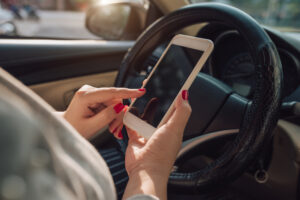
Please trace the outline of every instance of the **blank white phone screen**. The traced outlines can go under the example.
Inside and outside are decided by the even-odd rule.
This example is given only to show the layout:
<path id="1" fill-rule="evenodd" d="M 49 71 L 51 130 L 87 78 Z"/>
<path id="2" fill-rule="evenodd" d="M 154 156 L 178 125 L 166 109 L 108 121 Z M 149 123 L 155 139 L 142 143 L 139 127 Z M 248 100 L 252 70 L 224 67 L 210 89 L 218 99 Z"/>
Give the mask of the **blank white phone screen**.
<path id="1" fill-rule="evenodd" d="M 135 101 L 132 107 L 129 111 L 138 117 L 146 121 L 154 127 L 157 127 L 179 92 L 197 63 L 203 54 L 203 51 L 180 46 L 176 45 L 171 45 L 159 64 L 151 77 L 148 81 L 145 87 L 146 89 L 146 94 Z"/>

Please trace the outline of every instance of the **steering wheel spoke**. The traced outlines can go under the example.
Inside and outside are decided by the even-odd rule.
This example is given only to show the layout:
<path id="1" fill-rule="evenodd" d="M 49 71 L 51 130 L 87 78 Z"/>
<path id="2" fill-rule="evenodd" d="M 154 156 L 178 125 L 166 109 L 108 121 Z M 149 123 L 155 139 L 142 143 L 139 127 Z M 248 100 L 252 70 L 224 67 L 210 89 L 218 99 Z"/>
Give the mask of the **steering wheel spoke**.
<path id="1" fill-rule="evenodd" d="M 223 130 L 232 129 L 239 129 L 245 112 L 245 110 L 248 104 L 248 100 L 233 92 L 233 90 L 223 83 L 215 78 L 210 76 L 203 73 L 199 73 L 192 86 L 190 89 L 190 103 L 193 111 L 187 126 L 185 130 L 184 139 L 185 140 L 207 133 Z"/>
<path id="2" fill-rule="evenodd" d="M 223 105 L 215 116 L 214 118 L 205 131 L 205 133 L 209 133 L 223 130 L 238 129 L 239 129 L 243 121 L 246 110 L 251 104 L 252 103 L 248 100 L 235 93 L 232 93 L 226 100 Z"/>

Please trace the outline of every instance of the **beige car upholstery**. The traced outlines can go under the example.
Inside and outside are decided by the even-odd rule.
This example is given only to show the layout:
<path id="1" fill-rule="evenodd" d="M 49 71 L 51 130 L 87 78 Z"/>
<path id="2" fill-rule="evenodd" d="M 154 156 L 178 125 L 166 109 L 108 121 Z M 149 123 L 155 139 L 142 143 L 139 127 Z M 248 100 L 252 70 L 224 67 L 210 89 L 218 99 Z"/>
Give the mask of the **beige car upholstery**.
<path id="1" fill-rule="evenodd" d="M 75 92 L 82 86 L 86 84 L 96 87 L 112 87 L 115 79 L 117 75 L 117 70 L 112 72 L 108 72 L 97 74 L 67 79 L 34 85 L 31 85 L 30 88 L 40 96 L 54 108 L 59 111 L 64 111 L 72 98 Z"/>
<path id="2" fill-rule="evenodd" d="M 277 126 L 274 131 L 274 138 L 272 144 L 272 150 L 269 155 L 271 159 L 266 172 L 265 178 L 261 179 L 258 181 L 254 176 L 249 173 L 244 174 L 241 178 L 234 183 L 235 187 L 239 190 L 252 195 L 253 199 L 272 199 L 276 200 L 287 199 L 298 199 L 297 194 L 299 181 L 300 149 L 300 139 L 299 135 L 300 131 L 300 126 L 289 122 L 284 120 L 279 120 Z"/>
<path id="3" fill-rule="evenodd" d="M 272 159 L 268 170 L 269 176 L 269 181 L 264 185 L 270 187 L 272 182 L 272 188 L 270 188 L 274 190 L 281 191 L 282 195 L 280 199 L 294 199 L 297 195 L 297 187 L 299 179 L 300 149 L 300 139 L 299 135 L 300 131 L 300 127 L 297 125 L 283 120 L 279 120 L 277 126 L 275 130 L 275 135 L 273 143 L 273 148 Z"/>

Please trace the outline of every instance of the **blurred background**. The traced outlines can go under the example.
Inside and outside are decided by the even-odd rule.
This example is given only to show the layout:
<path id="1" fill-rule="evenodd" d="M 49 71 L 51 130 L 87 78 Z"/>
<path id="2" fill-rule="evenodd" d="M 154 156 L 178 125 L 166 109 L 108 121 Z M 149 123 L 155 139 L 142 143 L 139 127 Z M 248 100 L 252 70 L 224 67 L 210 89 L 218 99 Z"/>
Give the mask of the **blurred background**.
<path id="1" fill-rule="evenodd" d="M 95 39 L 100 37 L 91 34 L 85 27 L 85 13 L 87 9 L 92 2 L 92 0 L 1 0 L 0 15 L 0 20 L 12 20 L 17 27 L 18 34 L 22 36 L 38 38 L 36 37 L 51 38 L 66 38 L 89 39 L 87 38 Z"/>
<path id="2" fill-rule="evenodd" d="M 218 2 L 226 4 L 232 5 L 241 9 L 252 16 L 258 21 L 263 24 L 270 26 L 274 26 L 277 28 L 281 27 L 281 30 L 286 31 L 299 31 L 300 25 L 300 0 L 218 0 Z M 189 0 L 193 3 L 202 2 L 214 2 L 217 0 Z"/>
<path id="3" fill-rule="evenodd" d="M 112 0 L 0 0 L 0 24 L 4 21 L 10 23 L 17 28 L 17 35 L 21 37 L 48 38 L 81 39 L 114 39 L 116 40 L 122 37 L 113 37 L 113 31 L 104 29 L 119 29 L 121 23 L 126 24 L 118 21 L 128 19 L 129 12 L 127 8 L 120 8 L 113 10 L 108 7 L 99 10 L 99 17 L 92 23 L 100 25 L 95 29 L 102 30 L 101 34 L 93 34 L 86 27 L 85 22 L 87 10 L 98 3 L 106 2 L 112 2 Z M 277 29 L 277 30 L 287 32 L 299 37 L 300 27 L 300 0 L 179 0 L 187 3 L 210 2 L 217 2 L 235 6 L 245 11 L 257 20 L 262 24 Z M 144 5 L 148 1 L 158 2 L 161 0 L 126 0 L 129 2 L 139 2 Z M 4 28 L 9 29 L 9 24 L 5 24 Z M 108 33 L 105 37 L 104 30 Z M 144 26 L 139 33 L 145 28 Z"/>

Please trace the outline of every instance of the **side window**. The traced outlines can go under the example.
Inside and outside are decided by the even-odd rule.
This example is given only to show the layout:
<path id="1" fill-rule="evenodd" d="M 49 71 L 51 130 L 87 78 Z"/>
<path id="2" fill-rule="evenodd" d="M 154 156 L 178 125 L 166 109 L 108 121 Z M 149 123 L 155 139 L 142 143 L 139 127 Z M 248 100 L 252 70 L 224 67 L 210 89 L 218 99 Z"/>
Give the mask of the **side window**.
<path id="1" fill-rule="evenodd" d="M 249 14 L 253 17 L 259 22 L 265 25 L 272 27 L 278 28 L 279 31 L 295 32 L 299 32 L 300 24 L 300 0 L 253 0 L 249 1 L 235 0 L 190 0 L 191 3 L 208 2 L 218 2 L 234 6 L 243 10 Z"/>
<path id="2" fill-rule="evenodd" d="M 85 20 L 86 12 L 92 1 L 93 0 L 1 0 L 0 13 L 0 36 L 8 36 L 6 35 L 23 37 L 44 38 L 53 38 L 76 39 L 99 39 L 99 37 L 89 32 L 85 26 Z"/>
<path id="3" fill-rule="evenodd" d="M 87 0 L 0 0 L 0 37 L 18 37 L 68 39 L 94 39 L 117 40 L 135 40 L 145 27 L 146 20 L 149 4 L 148 0 Z"/>

